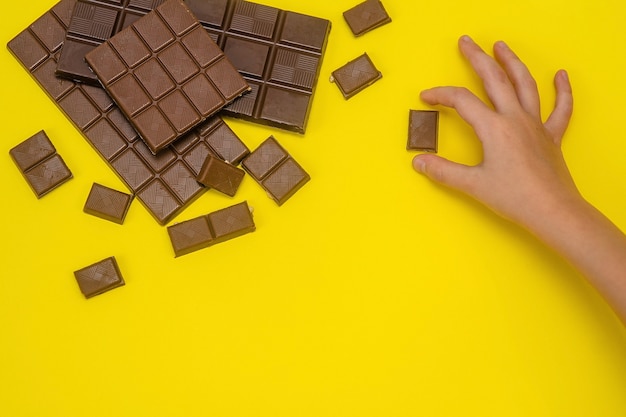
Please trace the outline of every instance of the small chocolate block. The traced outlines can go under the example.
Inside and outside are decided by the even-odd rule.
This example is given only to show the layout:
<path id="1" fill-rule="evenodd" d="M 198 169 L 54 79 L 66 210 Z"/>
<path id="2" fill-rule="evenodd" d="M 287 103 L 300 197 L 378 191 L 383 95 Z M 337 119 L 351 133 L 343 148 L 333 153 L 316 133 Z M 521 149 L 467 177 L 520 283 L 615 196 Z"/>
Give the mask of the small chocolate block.
<path id="1" fill-rule="evenodd" d="M 303 169 L 276 140 L 272 135 L 261 144 L 261 145 L 242 161 L 242 166 L 266 191 L 271 198 L 280 206 L 306 183 L 310 180 L 310 176 Z"/>
<path id="2" fill-rule="evenodd" d="M 245 200 L 244 202 L 183 222 L 168 226 L 168 232 L 176 257 L 184 255 L 233 238 L 252 232 L 256 229 L 252 216 L 250 208 Z"/>
<path id="3" fill-rule="evenodd" d="M 46 194 L 72 178 L 72 174 L 44 131 L 42 130 L 19 144 L 10 150 L 9 153 L 22 174 L 39 199 Z"/>
<path id="4" fill-rule="evenodd" d="M 345 99 L 348 99 L 376 81 L 382 78 L 381 72 L 377 70 L 368 55 L 365 53 L 336 70 L 331 73 L 330 82 L 335 82 L 339 88 Z"/>
<path id="5" fill-rule="evenodd" d="M 98 295 L 115 288 L 125 285 L 124 281 L 115 258 L 110 257 L 84 268 L 74 272 L 75 277 L 81 291 L 86 299 Z"/>
<path id="6" fill-rule="evenodd" d="M 123 224 L 126 215 L 131 203 L 133 197 L 126 193 L 115 190 L 94 182 L 91 189 L 87 200 L 83 209 L 84 212 L 119 224 Z"/>
<path id="7" fill-rule="evenodd" d="M 348 25 L 355 36 L 359 36 L 387 23 L 391 22 L 391 18 L 387 13 L 381 1 L 377 0 L 367 0 L 342 13 Z"/>
<path id="8" fill-rule="evenodd" d="M 155 9 L 116 34 L 85 56 L 86 61 L 96 74 L 103 86 L 135 128 L 152 153 L 156 154 L 251 88 L 181 0 L 167 0 Z"/>
<path id="9" fill-rule="evenodd" d="M 436 153 L 438 148 L 438 111 L 428 110 L 409 110 L 409 122 L 408 139 L 406 149 L 432 152 Z"/>
<path id="10" fill-rule="evenodd" d="M 197 177 L 197 181 L 206 186 L 233 197 L 238 189 L 246 172 L 234 166 L 211 155 L 208 155 Z"/>

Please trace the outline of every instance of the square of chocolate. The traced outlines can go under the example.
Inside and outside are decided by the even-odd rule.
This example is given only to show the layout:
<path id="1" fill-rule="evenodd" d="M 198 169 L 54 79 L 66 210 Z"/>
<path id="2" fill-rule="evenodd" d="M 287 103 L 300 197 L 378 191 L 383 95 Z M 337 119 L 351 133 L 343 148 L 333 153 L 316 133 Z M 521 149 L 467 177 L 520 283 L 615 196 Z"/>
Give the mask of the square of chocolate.
<path id="1" fill-rule="evenodd" d="M 115 257 L 109 257 L 79 270 L 75 271 L 74 275 L 81 291 L 86 298 L 90 298 L 126 284 L 121 274 Z"/>
<path id="2" fill-rule="evenodd" d="M 381 72 L 377 70 L 367 53 L 365 53 L 350 61 L 343 66 L 332 72 L 330 81 L 336 83 L 345 99 L 348 99 L 372 84 L 376 81 L 382 78 Z"/>
<path id="3" fill-rule="evenodd" d="M 83 209 L 84 212 L 118 224 L 123 224 L 125 218 L 132 200 L 132 195 L 113 189 L 94 182 L 91 189 Z"/>
<path id="4" fill-rule="evenodd" d="M 236 193 L 246 172 L 212 155 L 208 155 L 197 177 L 197 181 L 207 187 L 214 189 L 227 195 L 233 197 Z"/>
<path id="5" fill-rule="evenodd" d="M 58 187 L 73 177 L 71 172 L 61 157 L 45 132 L 42 130 L 14 147 L 8 152 L 38 199 L 54 189 Z"/>
<path id="6" fill-rule="evenodd" d="M 167 229 L 175 254 L 175 258 L 236 237 L 252 232 L 256 229 L 252 216 L 252 212 L 246 201 L 202 216 L 169 226 Z"/>
<path id="7" fill-rule="evenodd" d="M 206 120 L 242 94 L 251 88 L 181 0 L 168 0 L 104 42 L 85 56 L 87 62 L 103 86 L 135 128 L 152 153 L 156 154 L 196 126 Z"/>
<path id="8" fill-rule="evenodd" d="M 408 139 L 406 147 L 407 150 L 416 150 L 436 153 L 438 148 L 438 111 L 430 110 L 409 110 L 409 120 Z"/>
<path id="9" fill-rule="evenodd" d="M 305 184 L 310 180 L 310 176 L 304 170 L 278 142 L 272 135 L 242 161 L 242 166 L 265 190 L 268 194 L 279 206 L 283 204 Z"/>
<path id="10" fill-rule="evenodd" d="M 359 36 L 385 24 L 391 22 L 391 18 L 387 13 L 381 1 L 377 0 L 367 0 L 342 13 L 344 18 L 352 32 L 355 36 Z"/>

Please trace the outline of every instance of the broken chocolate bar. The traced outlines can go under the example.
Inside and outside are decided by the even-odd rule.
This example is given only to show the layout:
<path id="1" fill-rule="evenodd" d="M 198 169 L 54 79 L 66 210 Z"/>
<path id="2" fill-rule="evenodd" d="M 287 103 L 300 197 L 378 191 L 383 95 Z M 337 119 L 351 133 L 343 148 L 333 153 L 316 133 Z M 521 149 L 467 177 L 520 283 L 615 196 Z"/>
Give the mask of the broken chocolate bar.
<path id="1" fill-rule="evenodd" d="M 392 21 L 387 13 L 381 1 L 377 0 L 367 0 L 342 13 L 344 18 L 355 36 L 359 36 Z"/>
<path id="2" fill-rule="evenodd" d="M 336 83 L 345 99 L 348 99 L 372 84 L 376 81 L 382 78 L 381 72 L 377 70 L 368 55 L 365 53 L 334 71 L 333 71 L 329 81 Z"/>
<path id="3" fill-rule="evenodd" d="M 74 272 L 75 278 L 79 286 L 80 290 L 87 299 L 126 284 L 121 274 L 117 263 L 115 257 L 110 257 Z"/>
<path id="4" fill-rule="evenodd" d="M 438 145 L 438 111 L 426 110 L 409 110 L 409 121 L 408 138 L 406 148 L 408 150 L 417 150 L 437 153 Z"/>
<path id="5" fill-rule="evenodd" d="M 91 189 L 83 209 L 84 212 L 119 224 L 123 224 L 125 218 L 132 200 L 132 196 L 128 194 L 102 185 L 94 182 Z"/>
<path id="6" fill-rule="evenodd" d="M 234 196 L 238 189 L 245 174 L 245 171 L 215 157 L 211 155 L 208 155 L 198 175 L 197 180 L 201 184 L 230 196 Z"/>

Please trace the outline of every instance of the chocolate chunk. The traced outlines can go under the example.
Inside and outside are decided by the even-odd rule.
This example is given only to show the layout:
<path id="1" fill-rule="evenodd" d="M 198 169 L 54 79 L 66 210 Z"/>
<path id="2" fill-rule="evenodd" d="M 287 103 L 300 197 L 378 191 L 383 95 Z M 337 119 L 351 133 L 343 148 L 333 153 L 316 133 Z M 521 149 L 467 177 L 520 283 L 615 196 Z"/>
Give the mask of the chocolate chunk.
<path id="1" fill-rule="evenodd" d="M 72 174 L 67 166 L 55 148 L 45 132 L 42 130 L 11 149 L 9 153 L 22 174 L 39 199 L 46 194 L 72 178 Z"/>
<path id="2" fill-rule="evenodd" d="M 342 13 L 344 18 L 355 36 L 359 36 L 387 23 L 391 22 L 391 19 L 387 13 L 381 1 L 377 0 L 367 0 Z"/>
<path id="3" fill-rule="evenodd" d="M 222 114 L 301 133 L 305 132 L 312 101 L 325 51 L 331 23 L 327 20 L 255 3 L 235 0 L 189 0 L 185 2 L 251 86 L 252 91 L 225 107 Z"/>
<path id="4" fill-rule="evenodd" d="M 124 279 L 121 274 L 117 263 L 115 257 L 110 257 L 74 272 L 75 277 L 81 291 L 86 298 L 90 298 L 115 288 L 125 285 Z"/>
<path id="5" fill-rule="evenodd" d="M 406 149 L 409 150 L 415 150 L 431 152 L 437 152 L 438 144 L 438 111 L 424 110 L 409 110 L 409 122 L 408 139 Z"/>
<path id="6" fill-rule="evenodd" d="M 196 180 L 206 186 L 214 189 L 230 196 L 234 196 L 238 189 L 245 174 L 244 171 L 234 166 L 211 155 L 208 155 Z"/>
<path id="7" fill-rule="evenodd" d="M 102 185 L 95 182 L 92 186 L 83 210 L 86 213 L 114 222 L 122 225 L 132 200 L 132 196 L 128 194 Z"/>
<path id="8" fill-rule="evenodd" d="M 72 12 L 70 23 L 57 65 L 56 74 L 62 77 L 98 86 L 98 80 L 85 61 L 85 55 L 121 30 L 160 5 L 165 0 L 148 0 L 139 2 L 135 0 L 77 0 Z"/>
<path id="9" fill-rule="evenodd" d="M 331 73 L 330 82 L 335 82 L 346 100 L 353 96 L 378 80 L 382 78 L 382 74 L 378 71 L 367 54 L 365 53 L 336 70 Z"/>
<path id="10" fill-rule="evenodd" d="M 271 198 L 280 206 L 306 183 L 310 180 L 310 176 L 303 169 L 276 140 L 272 135 L 247 157 L 242 161 L 242 166 L 266 191 Z"/>
<path id="11" fill-rule="evenodd" d="M 254 231 L 255 227 L 250 208 L 246 201 L 196 218 L 172 225 L 167 228 L 168 232 L 176 257 L 184 255 L 207 247 Z"/>
<path id="12" fill-rule="evenodd" d="M 154 155 L 250 89 L 246 82 L 181 0 L 167 0 L 155 9 L 113 36 L 84 57 L 106 90 L 133 125 Z"/>
<path id="13" fill-rule="evenodd" d="M 56 59 L 62 46 L 74 0 L 63 0 L 7 43 L 9 50 L 34 78 L 43 89 L 80 131 L 89 143 L 133 192 L 137 198 L 160 224 L 165 224 L 178 214 L 206 190 L 195 179 L 209 152 L 236 165 L 249 152 L 248 148 L 219 117 L 211 118 L 155 156 L 138 137 L 137 133 L 106 93 L 100 88 L 55 77 Z"/>

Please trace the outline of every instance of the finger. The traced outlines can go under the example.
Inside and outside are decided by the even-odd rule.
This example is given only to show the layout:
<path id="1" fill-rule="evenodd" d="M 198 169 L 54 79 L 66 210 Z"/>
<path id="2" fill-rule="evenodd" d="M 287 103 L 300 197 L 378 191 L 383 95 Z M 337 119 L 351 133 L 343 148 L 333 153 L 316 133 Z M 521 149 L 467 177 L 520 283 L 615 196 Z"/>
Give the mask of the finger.
<path id="1" fill-rule="evenodd" d="M 467 193 L 471 194 L 473 173 L 473 167 L 453 162 L 439 156 L 431 154 L 419 154 L 413 160 L 413 167 L 419 172 L 436 182 Z"/>
<path id="2" fill-rule="evenodd" d="M 556 100 L 554 109 L 548 118 L 544 126 L 551 135 L 555 143 L 560 145 L 563 136 L 569 124 L 573 110 L 573 97 L 572 90 L 568 75 L 565 70 L 559 70 L 555 76 Z"/>
<path id="3" fill-rule="evenodd" d="M 495 57 L 505 71 L 516 92 L 517 97 L 523 109 L 541 121 L 540 104 L 540 100 L 537 85 L 535 80 L 526 66 L 508 46 L 505 42 L 499 41 L 494 44 L 494 53 Z"/>
<path id="4" fill-rule="evenodd" d="M 463 54 L 468 60 L 475 71 L 482 81 L 486 92 L 491 102 L 498 112 L 507 112 L 519 108 L 519 102 L 514 88 L 505 71 L 492 57 L 488 55 L 468 36 L 462 36 L 459 40 L 459 48 Z"/>

